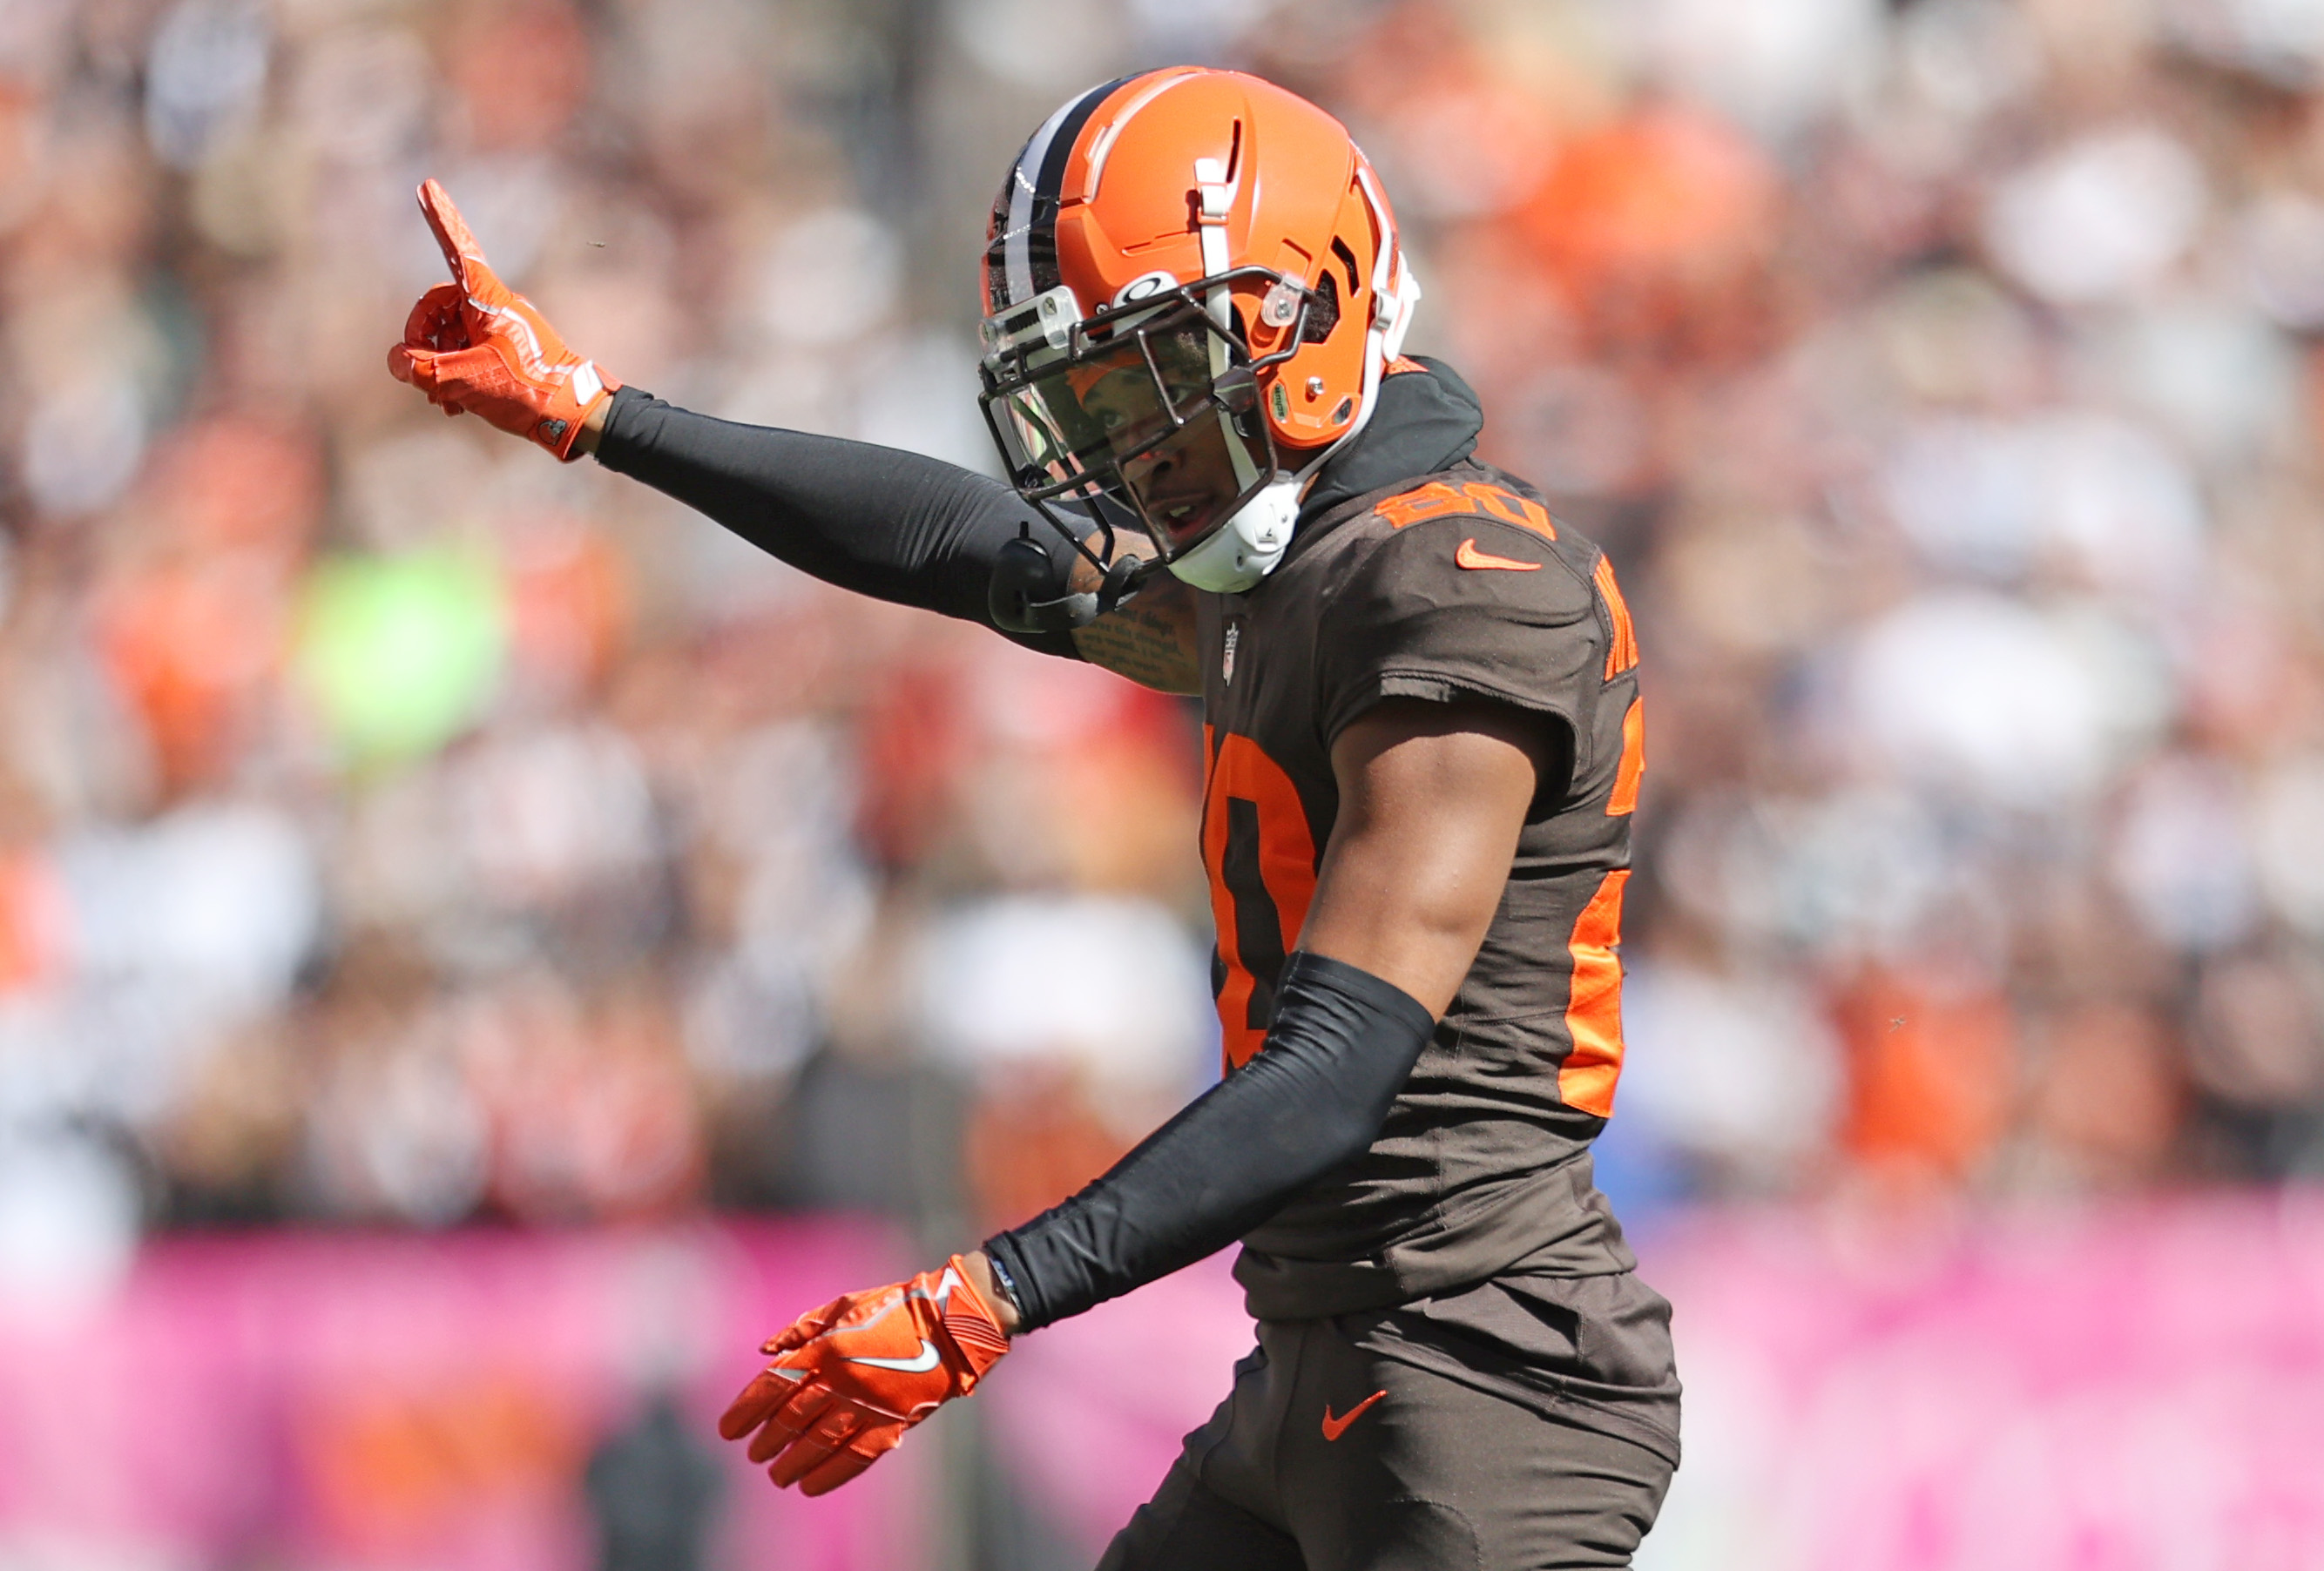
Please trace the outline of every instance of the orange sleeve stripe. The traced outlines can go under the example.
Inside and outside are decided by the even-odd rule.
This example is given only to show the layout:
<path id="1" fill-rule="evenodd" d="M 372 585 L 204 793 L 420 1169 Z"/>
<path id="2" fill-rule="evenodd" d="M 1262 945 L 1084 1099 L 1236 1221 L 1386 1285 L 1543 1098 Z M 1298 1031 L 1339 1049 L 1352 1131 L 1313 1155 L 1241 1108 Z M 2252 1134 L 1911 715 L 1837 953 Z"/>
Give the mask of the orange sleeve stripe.
<path id="1" fill-rule="evenodd" d="M 1627 604 L 1616 582 L 1610 560 L 1601 554 L 1593 573 L 1593 581 L 1608 609 L 1612 629 L 1603 677 L 1608 681 L 1638 665 L 1639 657 L 1633 623 Z"/>
<path id="2" fill-rule="evenodd" d="M 1625 869 L 1609 872 L 1576 921 L 1568 947 L 1573 961 L 1566 1018 L 1572 1046 L 1557 1076 L 1558 1096 L 1565 1104 L 1600 1117 L 1610 1116 L 1625 1051 L 1620 1017 L 1621 969 L 1618 952 L 1622 893 L 1630 873 Z"/>
<path id="3" fill-rule="evenodd" d="M 1642 699 L 1634 697 L 1625 714 L 1622 730 L 1623 745 L 1616 779 L 1606 811 L 1608 816 L 1633 813 L 1637 806 L 1644 767 L 1644 726 Z"/>

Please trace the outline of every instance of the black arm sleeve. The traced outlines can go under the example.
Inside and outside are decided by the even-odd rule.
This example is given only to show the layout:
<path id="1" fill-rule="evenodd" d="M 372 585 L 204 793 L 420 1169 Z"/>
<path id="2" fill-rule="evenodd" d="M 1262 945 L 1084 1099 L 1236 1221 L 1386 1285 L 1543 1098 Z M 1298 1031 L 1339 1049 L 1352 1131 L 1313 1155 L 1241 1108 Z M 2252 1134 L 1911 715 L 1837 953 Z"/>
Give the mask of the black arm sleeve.
<path id="1" fill-rule="evenodd" d="M 1028 1330 L 1077 1314 L 1213 1253 L 1265 1220 L 1301 1190 L 1370 1148 L 1434 1026 L 1428 1011 L 1404 991 L 1354 966 L 1299 951 L 1284 967 L 1265 1049 L 1203 1095 L 1080 1192 L 1022 1226 L 997 1235 L 982 1245 L 1017 1299 Z"/>
<path id="2" fill-rule="evenodd" d="M 1004 544 L 1028 531 L 1065 571 L 1073 554 L 1070 545 L 1004 484 L 939 460 L 862 442 L 718 420 L 670 405 L 632 387 L 615 392 L 596 451 L 598 462 L 693 507 L 761 549 L 821 580 L 876 598 L 992 625 L 988 598 L 995 559 Z M 1068 657 L 1076 654 L 1070 633 L 1005 634 L 1031 648 Z"/>

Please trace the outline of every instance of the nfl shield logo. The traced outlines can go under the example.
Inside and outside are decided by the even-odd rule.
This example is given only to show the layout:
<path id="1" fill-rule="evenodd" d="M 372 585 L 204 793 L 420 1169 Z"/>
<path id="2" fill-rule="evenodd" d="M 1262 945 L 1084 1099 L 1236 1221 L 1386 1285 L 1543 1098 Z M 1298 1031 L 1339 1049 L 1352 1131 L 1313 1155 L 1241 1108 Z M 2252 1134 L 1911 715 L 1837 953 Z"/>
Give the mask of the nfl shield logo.
<path id="1" fill-rule="evenodd" d="M 1240 622 L 1230 622 L 1225 632 L 1222 667 L 1222 683 L 1231 684 L 1234 670 L 1240 635 Z"/>

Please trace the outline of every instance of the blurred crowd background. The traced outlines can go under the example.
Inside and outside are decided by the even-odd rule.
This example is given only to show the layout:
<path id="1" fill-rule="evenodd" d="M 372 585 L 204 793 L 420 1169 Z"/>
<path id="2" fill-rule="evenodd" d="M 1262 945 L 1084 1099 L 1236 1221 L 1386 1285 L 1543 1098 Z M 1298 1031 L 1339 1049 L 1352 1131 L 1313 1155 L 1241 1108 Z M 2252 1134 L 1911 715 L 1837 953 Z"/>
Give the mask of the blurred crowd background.
<path id="1" fill-rule="evenodd" d="M 828 592 L 644 489 L 435 412 L 383 370 L 408 306 L 442 271 L 411 190 L 441 178 L 506 277 L 621 378 L 695 409 L 994 464 L 973 405 L 974 263 L 993 184 L 1028 131 L 1065 96 L 1121 71 L 1187 59 L 1257 69 L 1342 115 L 1383 172 L 1426 292 L 1411 347 L 1447 357 L 1485 398 L 1485 455 L 1541 482 L 1614 556 L 1642 629 L 1650 749 L 1626 953 L 1630 1061 L 1600 1169 L 1628 1214 L 1730 1199 L 2003 1199 L 2292 1181 L 2324 1174 L 2324 507 L 2315 334 L 2324 330 L 2324 5 L 2310 0 L 0 0 L 0 1299 L 60 1300 L 106 1291 L 153 1235 L 222 1225 L 666 1222 L 714 1208 L 870 1209 L 948 1249 L 1069 1191 L 1216 1073 L 1195 841 L 1196 718 L 1186 706 L 961 626 Z"/>

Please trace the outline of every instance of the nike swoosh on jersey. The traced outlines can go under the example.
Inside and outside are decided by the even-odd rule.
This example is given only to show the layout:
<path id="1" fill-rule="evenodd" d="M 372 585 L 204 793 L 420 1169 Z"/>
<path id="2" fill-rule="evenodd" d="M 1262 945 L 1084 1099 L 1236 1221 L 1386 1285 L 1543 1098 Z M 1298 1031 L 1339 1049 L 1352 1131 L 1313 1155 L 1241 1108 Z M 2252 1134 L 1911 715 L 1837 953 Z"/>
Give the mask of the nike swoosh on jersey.
<path id="1" fill-rule="evenodd" d="M 1462 541 L 1456 551 L 1455 559 L 1457 566 L 1466 569 L 1496 569 L 1526 572 L 1541 570 L 1542 564 L 1511 559 L 1478 551 L 1474 537 Z"/>
<path id="2" fill-rule="evenodd" d="M 847 1362 L 893 1371 L 909 1373 L 923 1373 L 935 1369 L 940 1361 L 939 1353 L 932 1342 L 922 1337 L 918 1355 L 909 1358 L 889 1358 L 846 1355 Z"/>
<path id="3" fill-rule="evenodd" d="M 1322 1419 L 1322 1432 L 1327 1442 L 1335 1442 L 1359 1417 L 1386 1396 L 1386 1391 L 1376 1392 L 1351 1409 L 1343 1416 L 1334 1419 L 1328 1401 Z"/>

